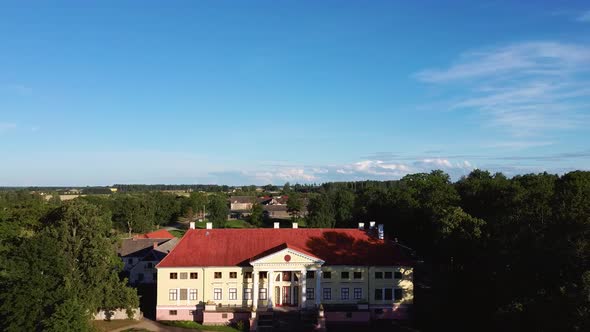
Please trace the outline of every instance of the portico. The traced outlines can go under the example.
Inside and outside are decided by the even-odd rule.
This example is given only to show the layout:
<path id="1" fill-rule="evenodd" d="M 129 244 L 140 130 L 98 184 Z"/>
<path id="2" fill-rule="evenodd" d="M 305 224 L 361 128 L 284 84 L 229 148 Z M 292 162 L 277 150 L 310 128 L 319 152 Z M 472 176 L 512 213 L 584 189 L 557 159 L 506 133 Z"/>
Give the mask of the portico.
<path id="1" fill-rule="evenodd" d="M 280 246 L 262 254 L 256 257 L 250 263 L 253 267 L 253 311 L 276 307 L 287 306 L 304 308 L 320 304 L 320 300 L 319 296 L 315 296 L 314 302 L 308 302 L 306 289 L 314 287 L 314 291 L 317 295 L 321 286 L 321 267 L 325 262 L 321 259 L 285 243 Z M 313 271 L 315 283 L 310 285 L 307 283 L 308 271 Z M 259 294 L 261 289 L 266 289 L 266 296 L 260 299 Z"/>

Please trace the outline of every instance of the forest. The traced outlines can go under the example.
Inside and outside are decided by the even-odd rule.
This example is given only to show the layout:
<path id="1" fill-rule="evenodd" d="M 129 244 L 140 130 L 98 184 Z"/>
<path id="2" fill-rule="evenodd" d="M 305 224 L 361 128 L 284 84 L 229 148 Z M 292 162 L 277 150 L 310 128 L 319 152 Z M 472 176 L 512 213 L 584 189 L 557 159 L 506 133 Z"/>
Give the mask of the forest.
<path id="1" fill-rule="evenodd" d="M 413 249 L 418 261 L 415 270 L 415 303 L 413 327 L 420 331 L 446 330 L 521 331 L 590 331 L 590 172 L 576 171 L 560 175 L 546 173 L 521 175 L 509 178 L 499 173 L 477 170 L 454 182 L 442 171 L 407 175 L 399 180 L 328 183 L 320 185 L 290 185 L 265 187 L 289 196 L 288 208 L 294 219 L 300 218 L 307 227 L 356 227 L 357 222 L 375 221 L 384 225 L 387 237 Z M 56 198 L 47 199 L 25 190 L 7 190 L 0 193 L 0 285 L 4 291 L 0 295 L 0 329 L 9 331 L 30 330 L 57 330 L 69 321 L 84 326 L 88 311 L 118 306 L 127 307 L 136 305 L 137 295 L 115 274 L 119 267 L 113 244 L 120 237 L 152 230 L 183 218 L 195 218 L 205 210 L 216 228 L 224 226 L 228 215 L 227 192 L 216 192 L 193 192 L 188 197 L 152 190 L 137 191 L 131 190 L 109 195 L 90 195 L 62 203 Z M 307 216 L 301 217 L 302 201 L 307 202 Z M 98 264 L 90 264 L 89 259 L 107 257 Z M 255 204 L 253 215 L 261 218 L 260 207 Z"/>

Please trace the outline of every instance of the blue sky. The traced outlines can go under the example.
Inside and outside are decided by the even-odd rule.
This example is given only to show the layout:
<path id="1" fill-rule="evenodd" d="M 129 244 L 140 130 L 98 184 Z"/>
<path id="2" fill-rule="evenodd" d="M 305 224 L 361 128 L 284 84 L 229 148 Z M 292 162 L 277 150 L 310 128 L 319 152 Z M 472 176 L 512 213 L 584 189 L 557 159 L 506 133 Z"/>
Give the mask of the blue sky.
<path id="1" fill-rule="evenodd" d="M 411 173 L 442 169 L 457 179 L 477 167 L 510 175 L 546 171 L 558 173 L 590 167 L 590 5 L 584 1 L 410 1 L 71 1 L 29 2 L 0 0 L 0 185 L 107 185 L 115 183 L 164 183 L 277 184 L 372 179 L 396 179 Z"/>

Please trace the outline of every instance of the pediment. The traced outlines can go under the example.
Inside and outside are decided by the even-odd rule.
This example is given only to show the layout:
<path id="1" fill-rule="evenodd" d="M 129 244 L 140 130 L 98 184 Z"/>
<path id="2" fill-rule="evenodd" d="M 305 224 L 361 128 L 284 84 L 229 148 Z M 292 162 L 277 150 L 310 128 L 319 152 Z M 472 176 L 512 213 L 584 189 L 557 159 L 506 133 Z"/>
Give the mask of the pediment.
<path id="1" fill-rule="evenodd" d="M 311 264 L 323 264 L 324 262 L 322 259 L 308 252 L 292 247 L 287 244 L 284 244 L 280 246 L 269 250 L 254 257 L 250 262 L 251 265 L 270 264 L 302 264 L 306 265 Z"/>

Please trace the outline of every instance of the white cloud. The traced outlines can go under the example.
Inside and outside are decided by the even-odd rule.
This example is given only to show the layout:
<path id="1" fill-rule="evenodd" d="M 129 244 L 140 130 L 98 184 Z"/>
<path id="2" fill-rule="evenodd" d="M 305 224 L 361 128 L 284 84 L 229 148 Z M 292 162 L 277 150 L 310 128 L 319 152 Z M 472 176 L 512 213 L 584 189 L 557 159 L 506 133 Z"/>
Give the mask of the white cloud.
<path id="1" fill-rule="evenodd" d="M 415 78 L 423 82 L 448 85 L 459 84 L 460 97 L 447 101 L 448 108 L 452 110 L 470 110 L 478 112 L 483 118 L 486 125 L 500 128 L 507 131 L 514 136 L 529 136 L 542 134 L 547 131 L 579 128 L 588 123 L 587 109 L 590 105 L 590 80 L 587 76 L 590 72 L 590 46 L 552 42 L 527 42 L 466 53 L 446 69 L 427 69 L 415 74 Z"/>
<path id="2" fill-rule="evenodd" d="M 590 22 L 590 10 L 587 11 L 579 15 L 576 19 L 576 21 L 581 22 Z"/>

